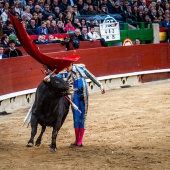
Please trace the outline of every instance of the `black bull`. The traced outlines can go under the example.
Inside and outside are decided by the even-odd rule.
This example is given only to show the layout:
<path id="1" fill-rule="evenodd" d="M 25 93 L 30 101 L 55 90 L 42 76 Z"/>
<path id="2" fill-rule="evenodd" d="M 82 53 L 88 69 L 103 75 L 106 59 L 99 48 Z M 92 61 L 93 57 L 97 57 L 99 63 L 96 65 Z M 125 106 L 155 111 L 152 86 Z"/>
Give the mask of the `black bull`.
<path id="1" fill-rule="evenodd" d="M 63 124 L 68 113 L 70 104 L 63 96 L 68 95 L 70 90 L 69 85 L 68 83 L 61 79 L 56 77 L 51 77 L 49 82 L 42 81 L 38 87 L 35 96 L 35 101 L 32 108 L 31 123 L 31 137 L 29 141 L 28 142 L 27 146 L 30 147 L 34 145 L 34 138 L 37 132 L 37 128 L 39 123 L 42 127 L 41 132 L 36 141 L 35 145 L 38 146 L 41 144 L 41 141 L 43 133 L 45 132 L 46 126 L 50 126 L 53 127 L 52 135 L 52 139 L 50 147 L 51 152 L 56 150 L 56 141 L 57 135 L 62 125 Z"/>

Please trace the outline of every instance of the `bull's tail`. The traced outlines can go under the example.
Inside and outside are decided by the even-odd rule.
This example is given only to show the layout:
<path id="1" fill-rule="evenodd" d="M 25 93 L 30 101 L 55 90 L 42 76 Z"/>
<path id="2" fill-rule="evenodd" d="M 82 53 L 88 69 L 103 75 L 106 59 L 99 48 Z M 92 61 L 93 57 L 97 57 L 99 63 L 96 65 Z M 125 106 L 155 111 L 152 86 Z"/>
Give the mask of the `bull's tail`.
<path id="1" fill-rule="evenodd" d="M 26 122 L 28 122 L 28 126 L 26 127 L 28 127 L 31 120 L 32 110 L 32 106 L 34 105 L 32 105 L 27 114 L 22 125 L 22 128 L 24 126 Z"/>

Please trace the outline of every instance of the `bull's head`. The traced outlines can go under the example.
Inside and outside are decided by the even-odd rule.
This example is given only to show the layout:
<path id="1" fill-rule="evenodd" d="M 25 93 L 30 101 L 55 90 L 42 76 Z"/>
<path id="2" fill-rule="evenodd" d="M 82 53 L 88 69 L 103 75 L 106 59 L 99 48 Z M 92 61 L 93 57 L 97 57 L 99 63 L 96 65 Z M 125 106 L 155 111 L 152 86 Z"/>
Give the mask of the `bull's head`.
<path id="1" fill-rule="evenodd" d="M 63 79 L 56 77 L 51 76 L 53 75 L 53 73 L 57 70 L 54 70 L 54 71 L 49 74 L 49 75 L 44 78 L 44 82 L 45 82 L 50 85 L 51 89 L 54 89 L 52 90 L 59 94 L 65 95 L 72 94 L 75 90 L 73 89 L 72 82 L 68 82 L 63 80 Z"/>

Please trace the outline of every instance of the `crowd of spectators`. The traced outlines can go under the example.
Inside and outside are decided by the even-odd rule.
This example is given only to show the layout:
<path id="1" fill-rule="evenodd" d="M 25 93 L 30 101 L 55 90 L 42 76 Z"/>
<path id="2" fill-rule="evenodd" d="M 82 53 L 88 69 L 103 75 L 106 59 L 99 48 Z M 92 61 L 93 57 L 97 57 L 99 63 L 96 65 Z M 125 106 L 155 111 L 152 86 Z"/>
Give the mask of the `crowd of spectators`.
<path id="1" fill-rule="evenodd" d="M 91 16 L 99 14 L 121 14 L 125 22 L 135 21 L 136 22 L 154 22 L 159 23 L 160 28 L 163 27 L 169 29 L 170 27 L 170 5 L 168 0 L 0 0 L 0 28 L 3 32 L 2 43 L 6 48 L 8 45 L 8 40 L 11 34 L 15 34 L 15 32 L 8 16 L 8 12 L 15 16 L 23 25 L 29 35 L 44 35 L 49 34 L 70 33 L 74 33 L 75 29 L 79 29 L 82 31 L 85 26 L 88 33 L 90 26 L 94 26 L 97 24 L 92 20 L 89 22 L 86 21 L 86 16 Z M 84 16 L 81 20 L 75 17 L 78 16 Z M 50 40 L 46 41 L 50 43 Z"/>

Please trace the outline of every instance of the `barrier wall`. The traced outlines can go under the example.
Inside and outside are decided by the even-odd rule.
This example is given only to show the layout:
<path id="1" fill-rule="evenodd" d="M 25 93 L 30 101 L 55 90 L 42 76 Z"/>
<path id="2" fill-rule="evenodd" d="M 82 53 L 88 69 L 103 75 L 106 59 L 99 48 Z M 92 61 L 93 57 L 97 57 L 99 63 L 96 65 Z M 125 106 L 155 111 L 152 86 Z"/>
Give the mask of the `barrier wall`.
<path id="1" fill-rule="evenodd" d="M 156 70 L 169 68 L 170 64 L 169 59 L 170 61 L 170 44 L 166 43 L 159 44 L 153 44 L 134 46 L 102 47 L 96 48 L 92 48 L 87 50 L 83 49 L 80 49 L 76 51 L 82 58 L 77 63 L 84 63 L 87 67 L 94 75 L 98 77 L 112 75 L 142 71 L 152 70 Z M 24 57 L 19 57 L 0 60 L 0 79 L 2 83 L 0 87 L 0 95 L 2 95 L 10 93 L 29 89 L 36 88 L 44 76 L 43 71 L 42 65 L 29 56 L 22 56 Z M 71 49 L 70 51 L 66 51 L 51 53 L 46 54 L 53 57 L 57 57 L 59 56 L 63 57 L 74 53 Z"/>

